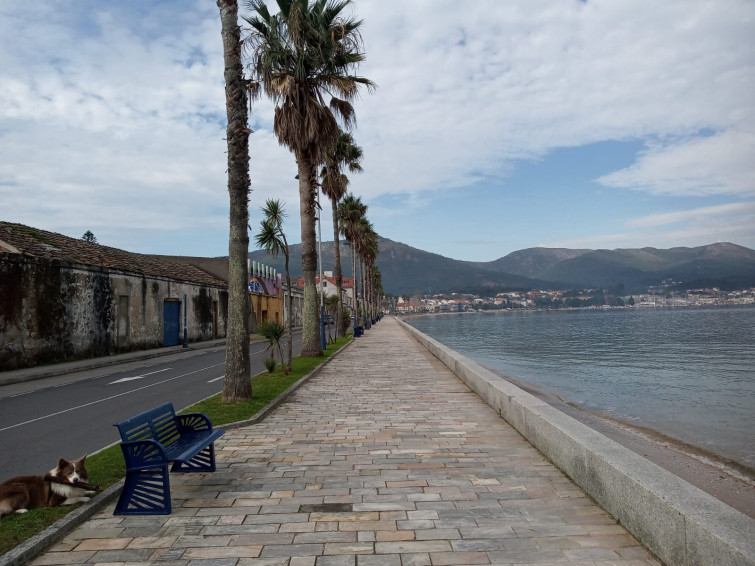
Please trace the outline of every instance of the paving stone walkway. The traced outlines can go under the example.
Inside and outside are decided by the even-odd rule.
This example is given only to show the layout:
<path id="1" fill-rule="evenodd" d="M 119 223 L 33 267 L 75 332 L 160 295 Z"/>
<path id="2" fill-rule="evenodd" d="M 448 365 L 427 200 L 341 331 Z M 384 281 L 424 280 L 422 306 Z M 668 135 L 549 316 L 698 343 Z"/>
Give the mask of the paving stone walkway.
<path id="1" fill-rule="evenodd" d="M 133 565 L 137 563 L 197 566 L 283 565 L 292 566 L 426 566 L 496 564 L 529 564 L 646 566 L 660 563 L 640 544 L 391 319 L 387 317 L 339 355 L 262 423 L 229 431 L 216 443 L 218 471 L 212 474 L 171 475 L 173 515 L 155 517 L 114 517 L 112 505 L 32 562 L 35 566 L 67 564 Z"/>

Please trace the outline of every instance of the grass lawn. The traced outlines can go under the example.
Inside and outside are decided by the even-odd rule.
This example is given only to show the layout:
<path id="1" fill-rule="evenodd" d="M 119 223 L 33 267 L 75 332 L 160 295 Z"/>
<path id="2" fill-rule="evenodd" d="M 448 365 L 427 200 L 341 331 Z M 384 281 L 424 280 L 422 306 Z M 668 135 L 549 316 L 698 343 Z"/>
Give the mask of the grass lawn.
<path id="1" fill-rule="evenodd" d="M 286 390 L 349 342 L 350 338 L 338 339 L 337 343 L 328 345 L 323 357 L 315 358 L 295 357 L 292 362 L 292 370 L 288 376 L 283 376 L 280 366 L 272 374 L 266 372 L 252 377 L 253 399 L 238 403 L 222 403 L 219 394 L 189 407 L 180 412 L 204 412 L 216 427 L 225 424 L 249 419 Z M 38 508 L 24 514 L 12 514 L 0 518 L 0 555 L 4 554 L 51 525 L 56 521 L 80 505 L 51 508 Z M 98 485 L 103 489 L 113 484 L 123 477 L 125 473 L 124 462 L 120 448 L 117 444 L 87 458 L 87 467 L 91 483 Z"/>

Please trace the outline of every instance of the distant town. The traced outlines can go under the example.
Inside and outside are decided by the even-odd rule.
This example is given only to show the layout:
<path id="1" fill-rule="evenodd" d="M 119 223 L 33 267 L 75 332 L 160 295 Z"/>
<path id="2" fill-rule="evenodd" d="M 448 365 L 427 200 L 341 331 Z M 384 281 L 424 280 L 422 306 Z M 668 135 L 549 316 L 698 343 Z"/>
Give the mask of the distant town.
<path id="1" fill-rule="evenodd" d="M 528 309 L 618 308 L 642 308 L 747 305 L 755 305 L 755 287 L 741 290 L 724 291 L 717 288 L 693 289 L 683 291 L 669 290 L 670 282 L 640 294 L 621 294 L 604 290 L 546 290 L 498 293 L 493 297 L 481 297 L 473 294 L 451 293 L 410 297 L 406 296 L 388 297 L 394 312 L 401 313 L 463 312 L 476 311 Z"/>

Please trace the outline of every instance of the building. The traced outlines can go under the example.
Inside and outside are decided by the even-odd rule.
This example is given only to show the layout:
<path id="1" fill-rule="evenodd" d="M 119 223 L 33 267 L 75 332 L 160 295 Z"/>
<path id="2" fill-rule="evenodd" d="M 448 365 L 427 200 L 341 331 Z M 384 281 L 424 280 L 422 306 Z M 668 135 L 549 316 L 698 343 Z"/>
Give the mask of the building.
<path id="1" fill-rule="evenodd" d="M 171 261 L 163 257 L 137 254 L 14 223 L 0 222 L 0 371 L 41 364 L 179 344 L 185 335 L 190 342 L 225 337 L 228 307 L 228 294 L 226 281 L 193 265 Z"/>
<path id="2" fill-rule="evenodd" d="M 282 277 L 272 268 L 255 261 L 248 261 L 249 287 L 253 310 L 256 317 L 257 323 L 268 322 L 277 322 L 284 325 L 284 307 Z"/>
<path id="3" fill-rule="evenodd" d="M 286 287 L 283 281 L 283 276 L 274 269 L 259 262 L 249 260 L 248 265 L 250 297 L 253 314 L 249 329 L 254 332 L 258 323 L 269 321 L 276 321 L 285 324 L 287 306 L 284 300 L 286 292 Z M 227 257 L 215 258 L 184 256 L 154 256 L 173 262 L 177 262 L 194 266 L 213 275 L 227 283 L 229 270 Z M 294 278 L 292 293 L 292 324 L 294 328 L 302 326 L 303 291 L 297 287 Z"/>
<path id="4" fill-rule="evenodd" d="M 316 286 L 321 289 L 326 298 L 330 297 L 336 294 L 337 290 L 337 286 L 335 278 L 332 271 L 325 271 L 323 274 L 322 285 L 319 274 L 316 274 Z M 354 282 L 353 278 L 342 276 L 342 295 L 341 299 L 343 306 L 349 309 L 353 309 L 355 304 L 354 297 Z M 304 289 L 304 276 L 299 276 L 296 280 L 296 286 L 300 289 Z"/>

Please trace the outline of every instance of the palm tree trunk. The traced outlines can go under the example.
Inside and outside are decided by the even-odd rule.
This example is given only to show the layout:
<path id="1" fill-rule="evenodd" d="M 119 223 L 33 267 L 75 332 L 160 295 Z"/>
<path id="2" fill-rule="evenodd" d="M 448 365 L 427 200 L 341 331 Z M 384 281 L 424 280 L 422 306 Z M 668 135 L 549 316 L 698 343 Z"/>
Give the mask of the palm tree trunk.
<path id="1" fill-rule="evenodd" d="M 370 329 L 372 325 L 372 290 L 371 271 L 371 267 L 369 263 L 365 263 L 365 282 L 367 290 L 367 324 Z"/>
<path id="2" fill-rule="evenodd" d="M 336 336 L 341 337 L 345 336 L 345 326 L 343 322 L 341 296 L 342 298 L 342 272 L 340 250 L 340 245 L 338 225 L 338 217 L 337 202 L 331 198 L 334 235 L 334 273 L 336 281 L 337 295 L 339 302 L 334 315 L 336 330 Z"/>
<path id="3" fill-rule="evenodd" d="M 353 293 L 354 315 L 354 327 L 358 326 L 358 287 L 357 282 L 356 263 L 355 244 L 352 239 L 351 245 L 352 267 L 352 276 L 353 280 L 352 285 Z"/>
<path id="4" fill-rule="evenodd" d="M 249 348 L 249 324 L 250 306 L 247 269 L 248 249 L 248 207 L 250 184 L 246 93 L 241 62 L 241 45 L 238 21 L 238 8 L 236 0 L 218 0 L 221 18 L 224 53 L 226 91 L 228 163 L 228 187 L 230 202 L 229 269 L 229 291 L 228 324 L 226 335 L 226 352 L 225 373 L 222 402 L 234 402 L 252 399 Z"/>
<path id="5" fill-rule="evenodd" d="M 293 354 L 292 343 L 292 298 L 291 281 L 289 271 L 289 263 L 288 246 L 284 236 L 285 252 L 285 268 L 286 276 L 287 294 L 284 298 L 287 308 L 286 316 L 287 336 L 287 367 L 290 372 L 292 368 L 292 358 Z"/>
<path id="6" fill-rule="evenodd" d="M 366 289 L 364 281 L 364 263 L 360 257 L 359 260 L 359 275 L 362 280 L 362 325 L 366 328 L 368 328 L 367 323 L 367 306 L 366 302 L 367 296 L 365 293 Z"/>
<path id="7" fill-rule="evenodd" d="M 301 356 L 306 357 L 317 357 L 323 355 L 320 340 L 320 331 L 318 305 L 318 292 L 316 286 L 317 257 L 315 217 L 314 168 L 309 157 L 302 152 L 297 152 L 297 159 L 299 175 L 300 208 L 302 247 L 302 269 L 304 281 L 303 323 L 302 334 L 302 347 Z"/>

